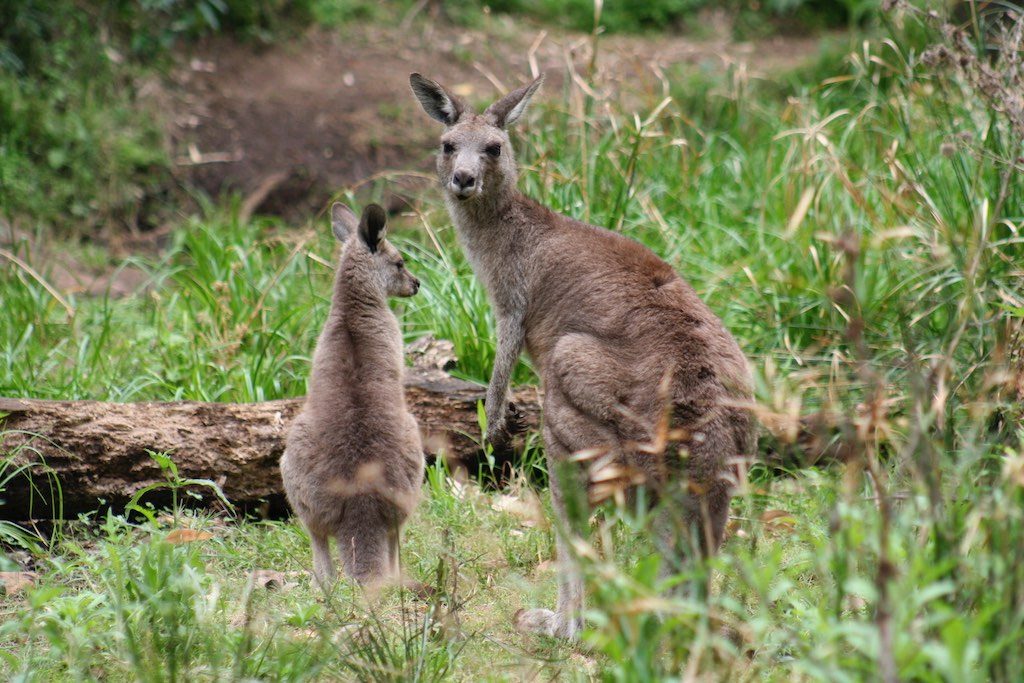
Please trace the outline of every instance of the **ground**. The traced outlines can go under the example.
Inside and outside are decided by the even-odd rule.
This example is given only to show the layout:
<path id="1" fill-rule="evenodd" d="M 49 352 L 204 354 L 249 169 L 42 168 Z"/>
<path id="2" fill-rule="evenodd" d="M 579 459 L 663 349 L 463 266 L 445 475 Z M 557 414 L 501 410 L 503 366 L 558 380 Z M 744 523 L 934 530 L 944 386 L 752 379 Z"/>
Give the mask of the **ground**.
<path id="1" fill-rule="evenodd" d="M 816 52 L 821 37 L 779 37 L 741 44 L 725 38 L 697 40 L 683 36 L 601 36 L 595 44 L 592 36 L 540 28 L 502 16 L 493 18 L 487 29 L 469 29 L 442 22 L 429 22 L 414 28 L 347 26 L 337 32 L 315 27 L 298 40 L 267 47 L 217 37 L 180 56 L 180 66 L 171 74 L 175 102 L 170 133 L 180 174 L 211 195 L 232 191 L 253 199 L 254 209 L 298 221 L 323 210 L 329 197 L 373 181 L 377 173 L 388 176 L 389 205 L 396 210 L 404 205 L 402 197 L 429 187 L 417 173 L 430 173 L 436 125 L 423 115 L 410 94 L 407 75 L 416 70 L 453 88 L 456 93 L 481 106 L 544 70 L 547 92 L 558 93 L 568 63 L 580 74 L 593 67 L 605 73 L 596 80 L 644 99 L 668 89 L 664 74 L 670 65 L 689 64 L 696 70 L 734 69 L 746 79 L 794 67 Z"/>

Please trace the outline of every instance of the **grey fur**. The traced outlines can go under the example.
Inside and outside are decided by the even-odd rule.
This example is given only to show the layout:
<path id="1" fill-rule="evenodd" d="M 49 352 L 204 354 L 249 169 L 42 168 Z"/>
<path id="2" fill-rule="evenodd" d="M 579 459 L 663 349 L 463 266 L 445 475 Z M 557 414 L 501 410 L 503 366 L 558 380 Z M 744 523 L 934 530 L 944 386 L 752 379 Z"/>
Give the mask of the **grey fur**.
<path id="1" fill-rule="evenodd" d="M 388 305 L 388 296 L 413 296 L 420 282 L 407 271 L 399 253 L 384 237 L 386 216 L 379 206 L 369 205 L 357 225 L 354 213 L 339 203 L 332 207 L 332 231 L 344 244 L 336 274 L 331 308 L 316 347 L 305 405 L 289 431 L 280 467 L 288 500 L 310 534 L 313 550 L 313 572 L 324 588 L 336 577 L 330 549 L 330 538 L 337 542 L 345 572 L 363 585 L 398 577 L 399 529 L 418 503 L 424 468 L 422 448 L 417 423 L 406 407 L 402 379 L 404 364 L 402 337 L 397 320 Z"/>
<path id="2" fill-rule="evenodd" d="M 690 533 L 688 544 L 707 554 L 717 549 L 723 535 L 731 496 L 730 473 L 736 460 L 753 454 L 753 417 L 739 406 L 752 398 L 748 365 L 735 340 L 689 286 L 672 268 L 647 248 L 619 234 L 557 214 L 517 191 L 517 168 L 505 126 L 520 115 L 540 83 L 539 79 L 496 102 L 481 116 L 464 109 L 454 124 L 447 124 L 437 162 L 438 177 L 461 244 L 490 297 L 497 320 L 498 349 L 486 400 L 487 438 L 498 446 L 508 443 L 507 406 L 509 379 L 520 353 L 526 349 L 539 373 L 544 387 L 544 437 L 554 505 L 562 530 L 568 528 L 565 500 L 570 487 L 577 492 L 589 484 L 578 466 L 567 478 L 561 474 L 572 453 L 597 447 L 641 470 L 653 489 L 678 500 L 683 518 L 658 524 L 664 531 L 682 527 Z M 516 616 L 520 628 L 574 638 L 582 624 L 583 584 L 564 534 L 558 533 L 559 586 L 557 610 L 526 610 Z M 635 444 L 655 441 L 655 426 L 667 407 L 673 427 L 689 430 L 693 439 L 669 446 L 664 455 L 646 453 Z M 436 101 L 446 96 L 442 87 L 429 96 L 420 92 L 430 80 L 412 76 L 419 100 Z M 688 482 L 690 493 L 668 485 L 671 474 Z M 688 454 L 682 460 L 674 455 L 682 446 Z M 487 150 L 495 145 L 502 147 L 497 157 Z"/>

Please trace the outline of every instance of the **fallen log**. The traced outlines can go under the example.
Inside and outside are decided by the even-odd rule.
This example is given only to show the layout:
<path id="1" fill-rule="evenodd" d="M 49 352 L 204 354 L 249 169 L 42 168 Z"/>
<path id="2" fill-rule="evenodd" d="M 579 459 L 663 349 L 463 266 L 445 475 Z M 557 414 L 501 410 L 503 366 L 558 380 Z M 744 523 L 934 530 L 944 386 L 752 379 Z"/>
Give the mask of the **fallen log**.
<path id="1" fill-rule="evenodd" d="M 138 492 L 152 486 L 143 501 L 166 506 L 172 499 L 167 476 L 151 453 L 167 453 L 176 465 L 178 478 L 211 480 L 238 510 L 277 518 L 287 513 L 278 467 L 288 427 L 305 399 L 296 398 L 244 404 L 183 401 L 128 403 L 0 398 L 0 519 L 70 518 L 109 506 L 119 510 Z M 419 422 L 428 461 L 440 456 L 475 475 L 488 459 L 481 448 L 477 406 L 485 397 L 485 387 L 451 377 L 446 371 L 454 363 L 450 343 L 427 339 L 407 348 L 414 365 L 407 369 L 405 381 L 407 403 Z M 802 418 L 794 436 L 781 440 L 773 436 L 769 419 L 762 435 L 758 459 L 770 467 L 801 468 L 846 459 L 834 425 L 813 416 Z M 539 389 L 530 387 L 514 391 L 512 398 L 525 431 L 538 430 L 540 418 Z M 514 462 L 516 448 L 490 457 L 494 474 L 500 478 Z M 217 497 L 209 486 L 186 487 L 206 504 L 216 504 Z"/>
<path id="2" fill-rule="evenodd" d="M 170 454 L 181 478 L 209 479 L 218 485 L 228 500 L 239 509 L 277 517 L 286 511 L 278 466 L 288 428 L 304 399 L 299 398 L 244 404 L 190 402 L 119 403 L 0 398 L 0 519 L 69 517 L 108 506 L 123 506 L 137 491 L 168 480 L 151 452 Z M 428 457 L 441 456 L 463 463 L 472 473 L 484 458 L 480 445 L 477 405 L 484 397 L 483 386 L 456 379 L 441 371 L 419 366 L 408 369 L 405 382 L 407 402 L 420 424 Z M 537 390 L 524 388 L 512 396 L 528 429 L 536 429 L 540 419 Z M 144 499 L 160 505 L 170 501 L 170 490 L 162 486 Z M 208 502 L 217 502 L 209 487 L 191 487 Z"/>

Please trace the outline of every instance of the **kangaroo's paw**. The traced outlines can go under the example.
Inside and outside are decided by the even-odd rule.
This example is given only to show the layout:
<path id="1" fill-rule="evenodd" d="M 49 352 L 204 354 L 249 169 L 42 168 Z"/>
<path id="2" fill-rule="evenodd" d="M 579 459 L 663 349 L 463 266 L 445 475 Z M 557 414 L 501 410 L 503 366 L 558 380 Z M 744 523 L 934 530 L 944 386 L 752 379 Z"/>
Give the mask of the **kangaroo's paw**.
<path id="1" fill-rule="evenodd" d="M 331 593 L 337 581 L 337 576 L 335 572 L 326 571 L 324 572 L 311 572 L 313 579 L 313 583 L 318 586 L 324 593 L 329 594 Z"/>
<path id="2" fill-rule="evenodd" d="M 572 641 L 577 640 L 582 629 L 582 619 L 565 619 L 557 613 L 546 609 L 538 608 L 529 610 L 521 609 L 516 613 L 514 618 L 516 630 L 525 633 L 535 633 Z"/>
<path id="3" fill-rule="evenodd" d="M 523 433 L 527 431 L 526 414 L 513 402 L 509 401 L 507 405 L 506 420 L 505 430 L 511 435 Z"/>

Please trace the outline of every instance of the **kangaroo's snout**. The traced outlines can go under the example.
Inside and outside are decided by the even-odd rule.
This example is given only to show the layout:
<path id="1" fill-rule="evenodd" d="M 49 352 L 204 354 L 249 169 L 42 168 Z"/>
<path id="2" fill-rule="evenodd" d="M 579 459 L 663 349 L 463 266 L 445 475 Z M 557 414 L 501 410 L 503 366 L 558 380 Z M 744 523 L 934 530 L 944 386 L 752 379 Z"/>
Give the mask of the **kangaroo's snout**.
<path id="1" fill-rule="evenodd" d="M 453 176 L 453 183 L 457 189 L 465 189 L 474 187 L 476 181 L 474 176 L 468 172 L 464 171 L 456 171 Z"/>
<path id="2" fill-rule="evenodd" d="M 465 170 L 455 170 L 450 183 L 450 190 L 460 199 L 465 199 L 479 192 L 479 184 L 476 177 L 472 172 Z"/>
<path id="3" fill-rule="evenodd" d="M 420 288 L 421 281 L 406 270 L 400 280 L 389 289 L 390 296 L 407 297 L 411 297 L 416 295 Z"/>

